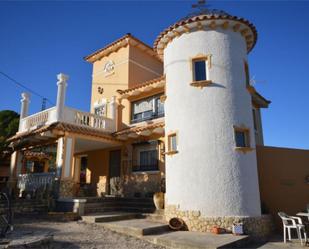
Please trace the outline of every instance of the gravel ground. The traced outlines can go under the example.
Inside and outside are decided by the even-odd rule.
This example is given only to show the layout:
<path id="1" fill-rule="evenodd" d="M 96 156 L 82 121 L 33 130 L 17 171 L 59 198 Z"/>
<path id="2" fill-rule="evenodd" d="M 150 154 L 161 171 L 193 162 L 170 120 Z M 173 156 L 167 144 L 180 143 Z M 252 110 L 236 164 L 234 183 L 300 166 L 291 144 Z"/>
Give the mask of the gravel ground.
<path id="1" fill-rule="evenodd" d="M 33 218 L 21 218 L 15 219 L 15 228 L 16 232 L 19 231 L 38 234 L 39 232 L 43 235 L 52 234 L 54 238 L 53 246 L 49 247 L 42 247 L 45 248 L 50 248 L 57 249 L 59 248 L 74 249 L 80 248 L 85 249 L 124 249 L 137 249 L 141 248 L 150 249 L 164 249 L 164 247 L 154 245 L 148 242 L 129 236 L 116 233 L 94 224 L 87 224 L 77 221 L 59 222 L 53 221 L 49 221 L 32 217 Z"/>

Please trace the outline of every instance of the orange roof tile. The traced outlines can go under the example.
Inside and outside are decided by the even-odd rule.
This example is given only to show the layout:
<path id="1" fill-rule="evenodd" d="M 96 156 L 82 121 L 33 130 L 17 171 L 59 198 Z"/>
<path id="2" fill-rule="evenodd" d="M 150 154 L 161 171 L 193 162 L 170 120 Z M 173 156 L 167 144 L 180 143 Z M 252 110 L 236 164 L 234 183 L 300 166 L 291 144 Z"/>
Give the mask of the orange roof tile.
<path id="1" fill-rule="evenodd" d="M 170 26 L 160 33 L 156 39 L 154 43 L 153 48 L 156 52 L 158 52 L 157 47 L 160 41 L 167 33 L 180 26 L 198 21 L 210 20 L 214 20 L 223 19 L 241 22 L 242 23 L 250 27 L 253 33 L 253 42 L 250 48 L 249 47 L 249 51 L 251 51 L 255 45 L 257 40 L 257 32 L 255 26 L 247 20 L 243 18 L 238 18 L 240 17 L 230 15 L 226 13 L 218 13 L 214 14 L 210 13 L 208 14 L 201 14 L 187 18 L 188 19 L 183 19 Z"/>
<path id="2" fill-rule="evenodd" d="M 101 130 L 85 126 L 76 125 L 74 124 L 70 124 L 61 122 L 57 122 L 52 124 L 43 126 L 34 130 L 21 133 L 18 133 L 7 140 L 9 142 L 35 135 L 46 131 L 53 130 L 65 131 L 80 134 L 103 138 L 113 140 L 117 140 L 111 134 L 106 132 L 103 130 Z"/>
<path id="3" fill-rule="evenodd" d="M 132 127 L 126 128 L 120 131 L 114 133 L 114 135 L 119 136 L 117 135 L 121 135 L 128 134 L 134 132 L 140 132 L 145 130 L 159 128 L 159 127 L 163 127 L 165 126 L 165 122 L 163 121 L 159 121 L 161 122 L 157 122 L 146 124 L 146 125 L 143 123 L 139 125 Z"/>
<path id="4" fill-rule="evenodd" d="M 140 88 L 154 84 L 164 80 L 165 82 L 165 75 L 159 77 L 145 82 L 137 85 L 133 87 L 123 90 L 117 90 L 118 93 L 122 95 L 129 92 L 133 91 L 137 89 L 141 89 Z"/>
<path id="5" fill-rule="evenodd" d="M 84 57 L 84 61 L 85 60 L 89 62 L 93 62 L 92 61 L 91 59 L 95 56 L 104 51 L 115 45 L 120 43 L 126 39 L 132 39 L 146 47 L 149 51 L 150 50 L 155 53 L 152 47 L 143 42 L 129 33 L 127 33 L 127 34 L 111 43 L 102 48 L 97 50 L 89 55 Z"/>

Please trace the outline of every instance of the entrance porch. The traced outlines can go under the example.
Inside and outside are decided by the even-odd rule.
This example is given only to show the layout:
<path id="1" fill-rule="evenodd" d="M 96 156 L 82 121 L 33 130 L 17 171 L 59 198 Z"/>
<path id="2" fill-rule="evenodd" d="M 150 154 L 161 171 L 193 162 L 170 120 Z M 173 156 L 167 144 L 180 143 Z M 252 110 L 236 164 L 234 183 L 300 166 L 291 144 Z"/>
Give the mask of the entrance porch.
<path id="1" fill-rule="evenodd" d="M 12 142 L 15 148 L 15 153 L 12 158 L 11 171 L 11 180 L 23 179 L 23 186 L 27 186 L 26 179 L 38 179 L 40 174 L 46 178 L 45 174 L 50 173 L 54 176 L 54 180 L 59 186 L 57 196 L 61 198 L 82 197 L 94 197 L 115 196 L 141 198 L 148 198 L 152 197 L 153 193 L 161 191 L 161 184 L 165 177 L 164 154 L 164 144 L 162 134 L 151 134 L 148 136 L 140 136 L 126 140 L 120 139 L 115 136 L 94 128 L 62 123 L 59 123 L 39 128 L 26 135 L 22 135 L 18 137 Z M 43 185 L 45 181 L 35 180 L 35 186 L 37 186 L 41 181 Z M 29 177 L 26 175 L 35 175 L 35 177 Z"/>
<path id="2" fill-rule="evenodd" d="M 37 180 L 42 173 L 42 180 L 47 173 L 53 173 L 55 182 L 59 183 L 58 197 L 76 197 L 82 195 L 99 196 L 107 193 L 109 186 L 109 172 L 108 168 L 110 151 L 120 151 L 120 157 L 123 142 L 115 138 L 103 131 L 89 127 L 75 125 L 63 123 L 56 123 L 36 129 L 28 134 L 22 134 L 12 141 L 12 145 L 15 149 L 11 162 L 11 175 L 10 179 L 13 185 L 19 179 L 23 179 L 23 186 L 27 186 L 26 179 L 35 179 L 26 175 L 35 175 Z M 36 180 L 36 186 L 39 181 L 44 185 L 43 181 Z"/>

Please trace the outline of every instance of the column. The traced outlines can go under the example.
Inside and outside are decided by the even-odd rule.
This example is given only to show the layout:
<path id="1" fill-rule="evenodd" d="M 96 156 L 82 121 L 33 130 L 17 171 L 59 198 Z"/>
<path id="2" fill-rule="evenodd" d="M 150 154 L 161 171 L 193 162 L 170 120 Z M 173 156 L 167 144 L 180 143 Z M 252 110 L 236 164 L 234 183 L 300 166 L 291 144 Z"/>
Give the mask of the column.
<path id="1" fill-rule="evenodd" d="M 22 163 L 22 156 L 21 152 L 17 151 L 14 151 L 11 156 L 10 169 L 10 174 L 8 184 L 8 186 L 10 189 L 11 190 L 16 188 L 17 178 L 20 173 L 21 173 Z"/>
<path id="2" fill-rule="evenodd" d="M 66 91 L 68 76 L 62 73 L 61 73 L 57 75 L 57 80 L 58 78 L 57 84 L 58 88 L 57 93 L 56 112 L 57 121 L 60 121 L 63 117 L 63 111 L 65 104 L 65 99 Z"/>
<path id="3" fill-rule="evenodd" d="M 111 119 L 115 119 L 114 120 L 116 119 L 117 107 L 116 96 L 112 96 L 110 103 L 110 111 L 111 109 L 110 114 Z"/>
<path id="4" fill-rule="evenodd" d="M 28 116 L 29 109 L 30 97 L 28 93 L 24 92 L 21 95 L 22 99 L 21 97 L 21 107 L 20 116 L 19 131 L 21 131 L 23 127 L 22 126 L 21 120 L 26 117 Z"/>
<path id="5" fill-rule="evenodd" d="M 57 152 L 57 157 L 56 161 L 57 169 L 57 175 L 59 180 L 60 186 L 59 193 L 59 197 L 65 198 L 66 197 L 73 197 L 75 193 L 75 183 L 73 177 L 74 171 L 73 173 L 73 169 L 74 159 L 73 161 L 74 149 L 75 139 L 72 137 L 63 137 L 58 139 Z"/>

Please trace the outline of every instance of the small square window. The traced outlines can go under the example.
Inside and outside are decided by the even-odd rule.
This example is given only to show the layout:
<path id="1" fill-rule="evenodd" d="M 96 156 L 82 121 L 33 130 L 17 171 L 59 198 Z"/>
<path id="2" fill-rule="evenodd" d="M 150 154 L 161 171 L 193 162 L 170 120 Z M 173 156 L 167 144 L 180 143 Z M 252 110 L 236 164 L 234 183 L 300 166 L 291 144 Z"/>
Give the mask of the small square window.
<path id="1" fill-rule="evenodd" d="M 236 147 L 241 148 L 246 148 L 250 147 L 249 140 L 249 130 L 245 129 L 235 129 L 235 141 Z"/>
<path id="2" fill-rule="evenodd" d="M 193 61 L 194 65 L 193 67 L 194 69 L 194 81 L 203 81 L 207 80 L 207 72 L 206 65 L 207 67 L 207 62 L 204 58 L 203 60 L 195 60 Z"/>
<path id="3" fill-rule="evenodd" d="M 171 133 L 173 134 L 169 134 L 168 137 L 168 153 L 176 153 L 178 148 L 176 147 L 178 147 L 177 134 L 175 133 Z"/>

